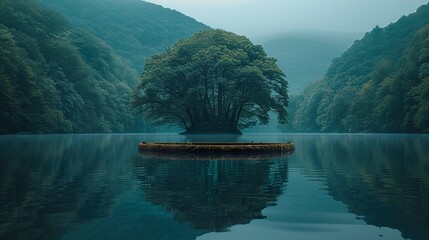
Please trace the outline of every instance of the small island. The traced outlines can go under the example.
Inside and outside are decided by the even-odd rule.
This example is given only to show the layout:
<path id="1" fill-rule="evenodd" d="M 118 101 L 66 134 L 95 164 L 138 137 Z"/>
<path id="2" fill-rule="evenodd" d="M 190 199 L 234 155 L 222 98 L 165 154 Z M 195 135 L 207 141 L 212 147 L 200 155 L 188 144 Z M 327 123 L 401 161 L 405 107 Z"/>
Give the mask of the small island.
<path id="1" fill-rule="evenodd" d="M 218 142 L 214 143 L 154 143 L 139 142 L 138 147 L 139 151 L 145 152 L 184 153 L 222 153 L 231 154 L 238 153 L 236 154 L 251 153 L 251 154 L 258 153 L 284 153 L 293 151 L 295 149 L 295 145 L 291 142 L 285 143 L 222 143 Z"/>

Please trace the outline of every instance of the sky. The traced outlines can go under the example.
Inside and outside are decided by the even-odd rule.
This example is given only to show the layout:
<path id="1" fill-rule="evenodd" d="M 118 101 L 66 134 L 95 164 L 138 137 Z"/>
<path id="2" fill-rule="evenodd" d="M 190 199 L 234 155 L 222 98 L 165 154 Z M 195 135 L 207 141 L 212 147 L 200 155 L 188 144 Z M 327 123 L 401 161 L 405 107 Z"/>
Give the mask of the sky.
<path id="1" fill-rule="evenodd" d="M 148 0 L 146 1 L 179 11 L 213 28 L 219 28 L 243 35 L 253 39 L 258 39 L 283 33 L 309 31 L 324 31 L 361 33 L 369 31 L 377 25 L 383 27 L 397 20 L 403 15 L 407 15 L 413 12 L 421 5 L 428 3 L 428 0 Z"/>

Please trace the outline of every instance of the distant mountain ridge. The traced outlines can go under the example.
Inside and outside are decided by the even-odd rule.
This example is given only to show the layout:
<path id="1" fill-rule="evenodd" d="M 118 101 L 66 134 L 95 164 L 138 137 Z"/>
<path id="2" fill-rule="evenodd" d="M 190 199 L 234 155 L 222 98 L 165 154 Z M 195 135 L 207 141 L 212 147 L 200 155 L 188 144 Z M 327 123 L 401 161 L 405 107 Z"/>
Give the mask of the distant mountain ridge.
<path id="1" fill-rule="evenodd" d="M 149 56 L 162 51 L 176 42 L 180 39 L 188 38 L 194 33 L 208 28 L 207 26 L 179 12 L 154 4 L 139 0 L 38 0 L 41 5 L 51 8 L 60 12 L 66 16 L 73 26 L 85 28 L 89 30 L 109 44 L 115 50 L 117 54 L 129 61 L 132 67 L 139 73 L 143 71 L 144 62 Z"/>
<path id="2" fill-rule="evenodd" d="M 293 95 L 300 92 L 311 83 L 323 77 L 334 58 L 338 57 L 348 48 L 352 45 L 354 41 L 361 37 L 361 34 L 357 33 L 323 32 L 312 31 L 314 32 L 303 32 L 289 33 L 282 36 L 273 37 L 262 44 L 268 54 L 278 59 L 278 65 L 287 75 L 289 83 L 289 92 Z"/>
<path id="3" fill-rule="evenodd" d="M 323 79 L 311 85 L 293 104 L 297 110 L 292 113 L 292 121 L 296 131 L 317 132 L 403 132 L 410 133 L 429 132 L 429 3 L 418 8 L 415 13 L 402 17 L 396 22 L 384 28 L 376 27 L 370 32 L 365 34 L 364 38 L 356 42 L 340 57 L 335 59 Z"/>

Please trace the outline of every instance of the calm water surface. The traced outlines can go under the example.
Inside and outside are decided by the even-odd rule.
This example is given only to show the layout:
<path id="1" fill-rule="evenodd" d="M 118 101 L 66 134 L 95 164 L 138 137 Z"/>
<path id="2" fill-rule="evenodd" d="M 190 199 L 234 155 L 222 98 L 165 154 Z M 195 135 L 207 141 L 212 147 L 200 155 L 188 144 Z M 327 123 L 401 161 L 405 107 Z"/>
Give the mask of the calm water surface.
<path id="1" fill-rule="evenodd" d="M 186 137 L 173 134 L 148 135 L 60 135 L 38 136 L 0 136 L 0 239 L 225 239 L 406 239 L 429 240 L 429 135 L 287 135 L 277 134 L 232 136 Z M 289 156 L 254 156 L 233 160 L 221 160 L 209 157 L 205 160 L 197 160 L 190 156 L 151 156 L 138 154 L 136 145 L 141 140 L 152 142 L 238 141 L 251 142 L 277 142 L 294 141 L 297 150 Z"/>

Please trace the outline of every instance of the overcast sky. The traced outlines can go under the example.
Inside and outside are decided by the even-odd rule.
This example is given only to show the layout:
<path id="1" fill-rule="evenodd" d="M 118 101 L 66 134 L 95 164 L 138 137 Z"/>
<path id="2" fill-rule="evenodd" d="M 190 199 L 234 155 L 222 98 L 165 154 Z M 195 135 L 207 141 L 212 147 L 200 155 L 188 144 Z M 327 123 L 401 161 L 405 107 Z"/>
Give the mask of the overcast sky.
<path id="1" fill-rule="evenodd" d="M 415 11 L 417 7 L 428 2 L 428 0 L 146 0 L 166 7 L 177 10 L 211 27 L 225 29 L 240 34 L 245 35 L 254 40 L 270 35 L 286 32 L 313 30 L 324 31 L 355 32 L 367 32 L 377 25 L 383 27 L 396 20 L 403 15 L 407 15 Z"/>

